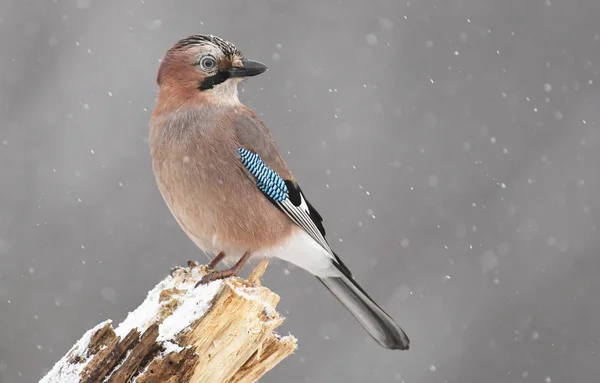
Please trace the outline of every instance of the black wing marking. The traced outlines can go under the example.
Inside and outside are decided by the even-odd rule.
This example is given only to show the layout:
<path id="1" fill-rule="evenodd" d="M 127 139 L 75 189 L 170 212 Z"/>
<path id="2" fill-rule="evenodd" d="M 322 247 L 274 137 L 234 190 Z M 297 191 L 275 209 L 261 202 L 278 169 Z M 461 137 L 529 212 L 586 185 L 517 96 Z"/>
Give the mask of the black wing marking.
<path id="1" fill-rule="evenodd" d="M 302 207 L 303 209 L 309 216 L 323 237 L 326 235 L 324 226 L 322 225 L 323 219 L 321 216 L 312 205 L 306 198 L 303 193 L 299 185 L 295 182 L 290 181 L 286 179 L 285 183 L 288 189 L 288 197 L 293 204 L 298 207 Z M 303 207 L 303 200 L 305 205 Z"/>

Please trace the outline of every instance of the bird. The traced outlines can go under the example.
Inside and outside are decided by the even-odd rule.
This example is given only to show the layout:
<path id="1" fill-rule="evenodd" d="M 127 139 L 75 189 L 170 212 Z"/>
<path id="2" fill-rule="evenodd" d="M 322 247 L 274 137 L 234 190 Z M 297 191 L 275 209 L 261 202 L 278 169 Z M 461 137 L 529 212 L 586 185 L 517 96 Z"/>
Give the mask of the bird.
<path id="1" fill-rule="evenodd" d="M 209 272 L 199 281 L 198 285 L 237 275 L 248 260 L 279 258 L 311 273 L 336 297 L 375 340 L 385 349 L 408 350 L 410 341 L 405 332 L 367 293 L 355 280 L 351 272 L 334 251 L 326 239 L 322 216 L 308 200 L 282 154 L 271 132 L 256 114 L 238 99 L 238 84 L 269 69 L 264 63 L 247 59 L 234 44 L 214 35 L 196 34 L 179 40 L 167 50 L 160 61 L 156 79 L 158 91 L 150 122 L 150 148 L 153 171 L 158 189 L 171 214 L 191 241 L 212 259 L 207 266 Z M 218 271 L 217 266 L 222 263 L 231 267 Z"/>

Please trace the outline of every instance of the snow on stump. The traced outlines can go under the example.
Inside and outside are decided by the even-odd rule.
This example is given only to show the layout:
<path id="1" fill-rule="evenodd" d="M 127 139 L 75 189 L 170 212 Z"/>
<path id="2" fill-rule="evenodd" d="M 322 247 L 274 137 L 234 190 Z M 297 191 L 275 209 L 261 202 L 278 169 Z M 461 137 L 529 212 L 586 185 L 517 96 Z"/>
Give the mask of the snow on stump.
<path id="1" fill-rule="evenodd" d="M 273 331 L 285 320 L 274 310 L 280 297 L 260 284 L 260 278 L 266 269 L 267 261 L 261 262 L 246 280 L 235 278 L 216 281 L 194 288 L 195 284 L 206 272 L 206 268 L 190 261 L 188 269 L 178 268 L 149 292 L 144 302 L 135 310 L 114 330 L 110 319 L 89 330 L 47 374 L 39 383 L 85 383 L 100 382 L 115 383 L 119 382 L 156 383 L 160 382 L 177 383 L 189 382 L 216 383 L 253 383 L 296 350 L 296 339 L 292 336 L 281 337 Z"/>

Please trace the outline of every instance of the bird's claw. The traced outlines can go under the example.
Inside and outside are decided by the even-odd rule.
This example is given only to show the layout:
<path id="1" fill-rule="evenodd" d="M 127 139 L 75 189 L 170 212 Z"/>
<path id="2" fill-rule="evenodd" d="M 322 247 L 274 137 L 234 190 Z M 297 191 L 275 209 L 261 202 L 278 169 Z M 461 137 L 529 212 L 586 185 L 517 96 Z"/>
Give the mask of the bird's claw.
<path id="1" fill-rule="evenodd" d="M 198 286 L 207 284 L 214 281 L 224 279 L 235 275 L 235 272 L 232 270 L 224 270 L 222 271 L 212 271 L 204 275 L 201 279 L 201 280 L 196 283 L 195 288 L 199 287 Z"/>

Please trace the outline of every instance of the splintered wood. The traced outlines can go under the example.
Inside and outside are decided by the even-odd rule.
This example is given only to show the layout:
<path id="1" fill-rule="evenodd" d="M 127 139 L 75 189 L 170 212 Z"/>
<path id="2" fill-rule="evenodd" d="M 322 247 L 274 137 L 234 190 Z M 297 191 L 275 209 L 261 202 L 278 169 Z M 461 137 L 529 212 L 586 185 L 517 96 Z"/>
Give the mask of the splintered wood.
<path id="1" fill-rule="evenodd" d="M 296 339 L 292 336 L 280 337 L 274 331 L 284 320 L 275 310 L 280 297 L 260 284 L 260 279 L 268 264 L 264 260 L 255 269 L 247 280 L 232 278 L 214 282 L 194 288 L 195 283 L 206 273 L 206 268 L 190 261 L 188 269 L 179 268 L 149 292 L 146 300 L 114 330 L 110 320 L 100 324 L 86 333 L 39 383 L 88 383 L 99 382 L 118 383 L 122 382 L 153 383 L 163 382 L 174 383 L 194 382 L 211 383 L 248 383 L 255 382 L 296 349 Z"/>

